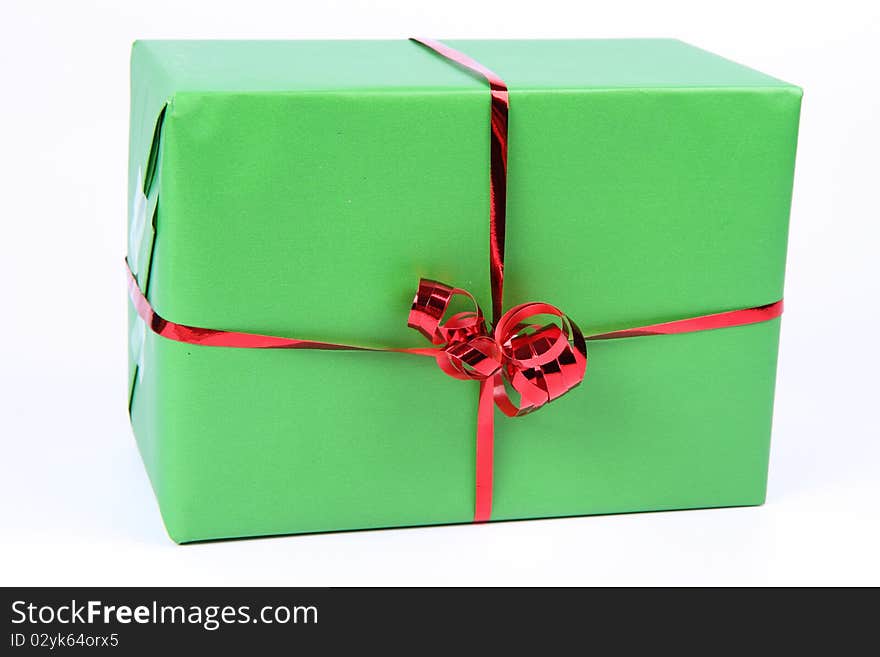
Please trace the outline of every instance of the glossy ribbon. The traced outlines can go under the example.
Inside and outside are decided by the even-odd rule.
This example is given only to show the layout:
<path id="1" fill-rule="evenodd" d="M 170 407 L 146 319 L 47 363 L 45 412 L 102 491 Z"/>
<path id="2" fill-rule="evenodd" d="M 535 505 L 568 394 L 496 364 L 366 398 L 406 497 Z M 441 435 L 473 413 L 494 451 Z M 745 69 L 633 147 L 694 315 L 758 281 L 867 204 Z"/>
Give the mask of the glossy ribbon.
<path id="1" fill-rule="evenodd" d="M 444 44 L 423 38 L 413 40 L 487 80 L 491 88 L 490 153 L 490 211 L 489 230 L 492 321 L 489 325 L 474 297 L 468 291 L 423 278 L 419 283 L 407 324 L 421 333 L 435 346 L 423 348 L 376 348 L 190 326 L 172 322 L 158 315 L 141 291 L 131 268 L 127 268 L 130 298 L 139 316 L 153 332 L 168 339 L 197 345 L 236 348 L 383 351 L 433 357 L 442 371 L 455 379 L 479 381 L 476 447 L 475 523 L 491 518 L 494 439 L 494 406 L 510 417 L 524 415 L 567 393 L 583 380 L 587 365 L 587 341 L 675 334 L 732 327 L 767 321 L 782 315 L 783 302 L 587 336 L 559 309 L 547 303 L 525 303 L 503 312 L 504 245 L 505 241 L 509 92 L 503 80 L 489 69 Z M 471 309 L 452 313 L 451 307 L 456 296 L 468 301 Z"/>
<path id="2" fill-rule="evenodd" d="M 413 38 L 411 40 L 424 46 L 441 55 L 448 60 L 484 78 L 489 83 L 491 100 L 490 121 L 490 181 L 489 196 L 490 204 L 489 227 L 490 262 L 490 277 L 492 304 L 492 324 L 497 323 L 503 311 L 503 289 L 506 222 L 507 172 L 509 97 L 507 85 L 497 74 L 464 54 L 434 40 Z"/>

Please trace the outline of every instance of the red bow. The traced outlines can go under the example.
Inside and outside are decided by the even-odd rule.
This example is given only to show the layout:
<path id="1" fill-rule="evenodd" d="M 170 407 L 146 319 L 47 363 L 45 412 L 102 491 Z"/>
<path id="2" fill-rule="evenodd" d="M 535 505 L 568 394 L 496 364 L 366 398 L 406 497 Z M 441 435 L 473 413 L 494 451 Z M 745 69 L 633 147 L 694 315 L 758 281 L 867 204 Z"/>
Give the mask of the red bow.
<path id="1" fill-rule="evenodd" d="M 546 303 L 528 303 L 515 306 L 502 315 L 491 333 L 488 329 L 482 311 L 470 292 L 423 278 L 420 283 L 409 314 L 408 325 L 418 330 L 434 344 L 442 347 L 435 357 L 439 366 L 446 374 L 458 379 L 485 381 L 492 379 L 495 403 L 509 417 L 528 413 L 561 396 L 578 385 L 584 378 L 587 362 L 586 342 L 578 326 L 558 309 Z M 473 309 L 449 315 L 450 305 L 456 295 L 470 299 Z M 529 322 L 538 316 L 555 317 L 558 323 L 536 324 Z M 518 393 L 519 401 L 512 400 L 508 393 L 508 386 Z"/>

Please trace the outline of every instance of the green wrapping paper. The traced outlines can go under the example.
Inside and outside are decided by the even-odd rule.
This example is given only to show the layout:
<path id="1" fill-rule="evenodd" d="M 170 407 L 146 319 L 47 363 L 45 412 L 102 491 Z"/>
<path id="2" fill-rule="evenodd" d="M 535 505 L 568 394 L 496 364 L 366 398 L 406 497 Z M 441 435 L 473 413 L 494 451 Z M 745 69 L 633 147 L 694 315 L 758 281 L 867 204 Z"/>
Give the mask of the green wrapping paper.
<path id="1" fill-rule="evenodd" d="M 129 263 L 153 306 L 163 316 L 183 324 L 372 346 L 417 347 L 426 345 L 405 323 L 417 279 L 436 278 L 466 288 L 489 308 L 488 242 L 489 96 L 485 83 L 408 41 L 370 42 L 137 42 L 132 54 Z M 589 334 L 775 302 L 781 297 L 801 90 L 674 40 L 613 41 L 448 41 L 501 75 L 511 91 L 505 306 L 543 299 L 563 309 Z M 228 349 L 177 343 L 153 334 L 130 309 L 131 421 L 170 536 L 176 541 L 470 521 L 473 515 L 476 384 L 449 379 L 428 359 L 388 353 Z M 496 419 L 493 520 L 753 504 L 764 501 L 779 325 L 779 320 L 700 333 L 592 342 L 586 378 L 580 387 L 531 416 Z"/>

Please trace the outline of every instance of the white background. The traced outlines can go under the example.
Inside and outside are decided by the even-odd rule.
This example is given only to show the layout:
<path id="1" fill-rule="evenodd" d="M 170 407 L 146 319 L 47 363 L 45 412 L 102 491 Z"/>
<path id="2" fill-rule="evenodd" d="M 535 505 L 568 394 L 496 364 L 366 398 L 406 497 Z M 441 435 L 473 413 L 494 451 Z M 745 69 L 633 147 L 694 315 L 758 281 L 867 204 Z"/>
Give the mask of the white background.
<path id="1" fill-rule="evenodd" d="M 705 585 L 712 584 L 880 584 L 880 430 L 878 426 L 878 281 L 880 110 L 880 4 L 873 2 L 560 2 L 413 2 L 120 1 L 54 2 L 3 0 L 0 17 L 0 451 L 0 584 L 188 585 L 525 584 Z M 437 37 L 677 37 L 804 87 L 768 503 L 761 507 L 303 536 L 176 546 L 167 537 L 127 422 L 125 296 L 121 261 L 125 244 L 129 48 L 135 38 L 267 38 L 404 37 L 415 34 Z"/>

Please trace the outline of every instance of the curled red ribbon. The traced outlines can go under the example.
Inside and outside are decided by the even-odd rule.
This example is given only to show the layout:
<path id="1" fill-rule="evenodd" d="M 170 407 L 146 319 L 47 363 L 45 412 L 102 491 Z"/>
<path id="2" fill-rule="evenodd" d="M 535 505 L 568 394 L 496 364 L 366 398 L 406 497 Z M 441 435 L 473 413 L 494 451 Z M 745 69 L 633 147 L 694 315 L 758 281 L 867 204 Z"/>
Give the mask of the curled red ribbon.
<path id="1" fill-rule="evenodd" d="M 426 348 L 375 348 L 197 327 L 174 323 L 158 315 L 140 289 L 133 273 L 127 266 L 129 294 L 136 311 L 153 332 L 168 339 L 198 345 L 236 348 L 383 351 L 434 357 L 441 370 L 453 378 L 480 382 L 477 422 L 475 522 L 487 521 L 491 518 L 495 405 L 510 418 L 532 412 L 572 390 L 584 379 L 587 365 L 587 341 L 685 333 L 747 325 L 770 320 L 782 315 L 783 302 L 587 336 L 559 309 L 547 303 L 525 303 L 503 312 L 503 290 L 509 99 L 508 88 L 499 76 L 463 54 L 439 42 L 425 39 L 412 39 L 449 60 L 487 79 L 491 89 L 490 152 L 490 213 L 489 230 L 492 321 L 489 325 L 474 297 L 467 291 L 427 279 L 421 279 L 409 314 L 408 325 L 418 330 L 435 346 Z M 472 309 L 450 314 L 450 308 L 456 295 L 468 300 Z"/>
<path id="2" fill-rule="evenodd" d="M 578 327 L 558 309 L 546 303 L 527 303 L 516 306 L 502 315 L 492 332 L 488 331 L 482 311 L 468 292 L 426 279 L 421 279 L 407 325 L 418 330 L 434 344 L 443 346 L 436 356 L 439 367 L 448 375 L 461 380 L 493 381 L 496 389 L 494 396 L 501 410 L 510 416 L 524 415 L 563 395 L 583 380 L 587 362 L 585 338 Z M 442 321 L 455 295 L 466 296 L 473 304 L 473 310 L 458 313 Z M 528 321 L 539 316 L 555 317 L 558 323 L 534 324 Z M 504 385 L 505 381 L 519 394 L 520 402 L 512 402 Z"/>
<path id="3" fill-rule="evenodd" d="M 424 46 L 466 69 L 484 78 L 489 83 L 491 100 L 490 121 L 490 183 L 489 196 L 490 204 L 489 227 L 490 262 L 490 279 L 492 302 L 492 325 L 498 322 L 503 310 L 503 287 L 506 220 L 507 171 L 509 96 L 507 85 L 500 76 L 468 56 L 437 41 L 429 39 L 412 38 L 411 40 Z"/>

